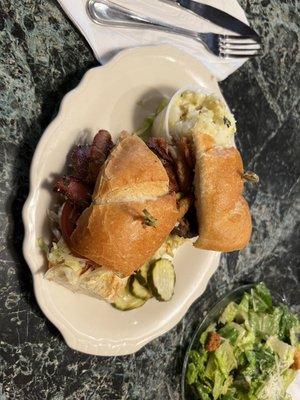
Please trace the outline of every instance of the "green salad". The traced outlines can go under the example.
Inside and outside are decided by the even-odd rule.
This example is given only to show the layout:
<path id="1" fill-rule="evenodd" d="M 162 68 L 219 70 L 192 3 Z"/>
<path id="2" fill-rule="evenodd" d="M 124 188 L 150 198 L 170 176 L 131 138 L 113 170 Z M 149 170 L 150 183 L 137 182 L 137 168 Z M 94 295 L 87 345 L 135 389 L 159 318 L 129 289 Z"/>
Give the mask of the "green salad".
<path id="1" fill-rule="evenodd" d="M 287 306 L 282 304 L 277 306 L 273 306 L 271 294 L 265 284 L 260 283 L 249 292 L 245 292 L 240 302 L 230 302 L 225 308 L 218 321 L 210 325 L 199 337 L 194 350 L 190 350 L 186 376 L 187 384 L 195 395 L 195 399 L 206 400 L 214 399 L 227 400 L 287 400 L 291 397 L 285 392 L 289 384 L 293 381 L 300 362 L 300 322 L 298 317 L 290 312 Z"/>

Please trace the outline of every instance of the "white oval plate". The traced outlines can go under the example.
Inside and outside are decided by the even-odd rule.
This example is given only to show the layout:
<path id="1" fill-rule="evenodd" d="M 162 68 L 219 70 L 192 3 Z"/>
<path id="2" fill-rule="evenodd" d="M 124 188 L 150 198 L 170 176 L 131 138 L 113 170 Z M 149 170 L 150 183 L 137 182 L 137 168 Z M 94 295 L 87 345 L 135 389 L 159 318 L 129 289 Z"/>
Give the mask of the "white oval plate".
<path id="1" fill-rule="evenodd" d="M 145 344 L 174 327 L 180 320 L 194 301 L 203 293 L 209 280 L 219 264 L 219 253 L 194 249 L 191 243 L 187 243 L 178 250 L 175 259 L 177 282 L 173 299 L 167 303 L 161 303 L 152 299 L 139 309 L 126 312 L 120 312 L 104 302 L 81 294 L 75 294 L 61 286 L 45 279 L 46 262 L 37 245 L 38 237 L 49 238 L 48 224 L 46 214 L 53 200 L 50 184 L 54 174 L 59 174 L 65 169 L 66 157 L 71 147 L 84 137 L 90 141 L 100 128 L 109 130 L 116 141 L 121 130 L 125 129 L 130 132 L 139 127 L 144 118 L 155 106 L 163 95 L 171 95 L 181 87 L 198 84 L 221 96 L 217 82 L 201 64 L 190 56 L 170 46 L 147 47 L 123 51 L 106 65 L 89 70 L 76 88 L 66 95 L 62 102 L 59 113 L 43 134 L 33 158 L 30 174 L 30 192 L 23 210 L 23 219 L 25 230 L 23 249 L 24 255 L 33 275 L 35 296 L 42 310 L 47 317 L 60 331 L 66 342 L 71 348 L 94 355 L 112 356 L 129 354 L 137 351 Z"/>

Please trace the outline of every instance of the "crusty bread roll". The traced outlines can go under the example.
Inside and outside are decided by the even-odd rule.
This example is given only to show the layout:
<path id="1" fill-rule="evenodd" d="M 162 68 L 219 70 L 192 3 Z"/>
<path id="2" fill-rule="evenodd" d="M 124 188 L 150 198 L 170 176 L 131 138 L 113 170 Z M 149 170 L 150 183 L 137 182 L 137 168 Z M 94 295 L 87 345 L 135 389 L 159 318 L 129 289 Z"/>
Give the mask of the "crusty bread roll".
<path id="1" fill-rule="evenodd" d="M 98 176 L 93 195 L 93 199 L 97 204 L 101 204 L 120 201 L 139 201 L 165 195 L 169 192 L 169 179 L 165 169 L 162 165 L 159 159 L 146 145 L 138 136 L 132 135 L 123 135 L 119 144 L 111 153 L 106 162 L 102 173 Z"/>
<path id="2" fill-rule="evenodd" d="M 102 171 L 99 175 L 93 198 L 95 202 L 84 211 L 77 222 L 77 226 L 71 237 L 70 244 L 73 251 L 104 267 L 119 273 L 124 276 L 129 276 L 149 259 L 163 243 L 175 225 L 178 217 L 178 212 L 175 193 L 169 195 L 169 180 L 166 172 L 160 160 L 137 136 L 127 136 L 122 138 L 120 142 L 109 157 Z M 146 215 L 150 216 L 154 226 L 147 225 Z"/>
<path id="3" fill-rule="evenodd" d="M 72 236 L 72 247 L 80 254 L 100 265 L 120 273 L 125 276 L 130 275 L 150 258 L 162 244 L 175 225 L 178 215 L 176 204 L 176 194 L 170 194 L 157 199 L 138 202 L 114 203 L 99 205 L 93 205 L 84 211 L 78 221 L 77 227 Z M 147 226 L 145 223 L 143 210 L 147 210 L 156 221 L 156 226 Z"/>
<path id="4" fill-rule="evenodd" d="M 244 186 L 243 177 L 243 164 L 239 151 L 234 147 L 222 147 L 216 146 L 213 138 L 206 134 L 195 132 L 193 134 L 196 156 L 195 181 L 195 188 L 196 204 L 199 227 L 199 236 L 197 240 L 194 244 L 198 248 L 217 251 L 228 252 L 238 250 L 244 248 L 248 243 L 250 239 L 252 228 L 252 224 L 251 217 L 248 205 L 242 194 Z"/>

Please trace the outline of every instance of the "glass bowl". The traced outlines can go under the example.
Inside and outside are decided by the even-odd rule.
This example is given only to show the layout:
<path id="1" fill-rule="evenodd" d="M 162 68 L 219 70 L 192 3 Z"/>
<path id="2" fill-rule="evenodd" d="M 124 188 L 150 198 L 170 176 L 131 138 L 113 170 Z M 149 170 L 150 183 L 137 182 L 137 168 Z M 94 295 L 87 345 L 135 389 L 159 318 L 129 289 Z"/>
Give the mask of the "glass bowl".
<path id="1" fill-rule="evenodd" d="M 196 400 L 195 396 L 186 382 L 186 371 L 188 363 L 189 355 L 190 351 L 196 348 L 197 343 L 200 336 L 202 332 L 206 330 L 209 325 L 214 322 L 217 321 L 221 313 L 228 304 L 232 301 L 236 302 L 240 301 L 244 293 L 252 288 L 258 284 L 256 283 L 250 283 L 237 288 L 228 293 L 216 303 L 202 320 L 196 329 L 194 334 L 188 347 L 184 359 L 182 372 L 181 385 L 181 400 Z M 284 296 L 280 296 L 271 292 L 274 304 L 282 303 L 286 303 Z"/>

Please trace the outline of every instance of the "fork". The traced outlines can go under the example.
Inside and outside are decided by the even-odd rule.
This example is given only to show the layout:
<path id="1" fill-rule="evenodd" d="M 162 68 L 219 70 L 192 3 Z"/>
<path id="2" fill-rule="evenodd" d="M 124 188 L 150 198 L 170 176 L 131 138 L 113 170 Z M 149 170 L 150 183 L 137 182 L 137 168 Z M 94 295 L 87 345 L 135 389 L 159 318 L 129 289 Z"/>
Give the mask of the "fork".
<path id="1" fill-rule="evenodd" d="M 197 32 L 184 28 L 171 25 L 134 12 L 111 1 L 107 0 L 88 0 L 87 5 L 87 12 L 92 21 L 98 24 L 126 28 L 140 28 L 156 30 L 188 37 L 204 45 L 207 50 L 216 56 L 223 58 L 247 58 L 259 55 L 260 45 L 252 38 L 248 36 L 226 35 L 211 33 L 205 33 Z"/>

